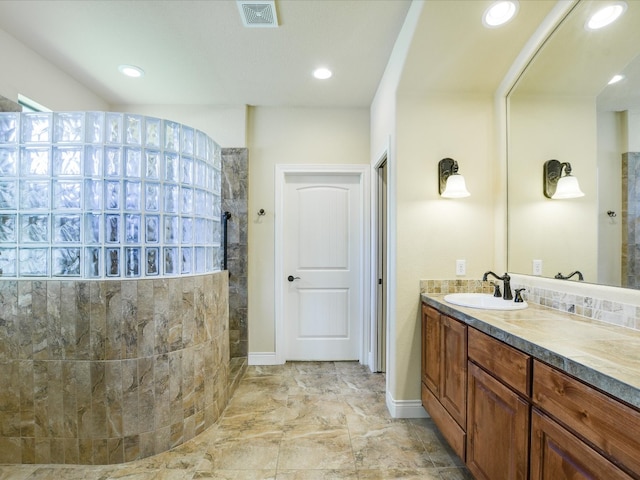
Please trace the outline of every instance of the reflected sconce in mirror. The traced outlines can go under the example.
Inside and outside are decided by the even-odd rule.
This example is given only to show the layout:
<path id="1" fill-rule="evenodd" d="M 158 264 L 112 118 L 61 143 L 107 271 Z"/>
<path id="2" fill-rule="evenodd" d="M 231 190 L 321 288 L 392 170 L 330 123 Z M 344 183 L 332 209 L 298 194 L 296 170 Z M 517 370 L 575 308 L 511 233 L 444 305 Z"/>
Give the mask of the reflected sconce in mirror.
<path id="1" fill-rule="evenodd" d="M 439 176 L 439 192 L 442 198 L 462 198 L 470 196 L 469 190 L 467 190 L 464 177 L 458 173 L 458 162 L 450 158 L 445 158 L 440 161 L 438 166 Z"/>
<path id="2" fill-rule="evenodd" d="M 579 186 L 577 178 L 571 175 L 571 165 L 567 162 L 561 162 L 553 159 L 545 162 L 543 169 L 543 182 L 544 194 L 547 198 L 556 199 L 565 199 L 582 197 L 584 195 Z M 564 168 L 565 175 L 561 176 Z"/>

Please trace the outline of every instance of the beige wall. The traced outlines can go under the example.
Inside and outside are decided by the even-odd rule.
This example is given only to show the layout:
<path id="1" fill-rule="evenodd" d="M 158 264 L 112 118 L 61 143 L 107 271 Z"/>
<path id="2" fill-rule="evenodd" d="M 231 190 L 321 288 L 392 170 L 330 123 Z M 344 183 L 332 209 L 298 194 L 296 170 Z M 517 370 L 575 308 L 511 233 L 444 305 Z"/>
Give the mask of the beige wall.
<path id="1" fill-rule="evenodd" d="M 624 151 L 633 152 L 640 152 L 640 111 L 633 111 L 629 110 L 624 112 L 625 121 L 624 130 L 624 137 L 623 139 L 624 143 L 623 147 Z"/>
<path id="2" fill-rule="evenodd" d="M 479 279 L 484 271 L 494 268 L 493 259 L 494 248 L 493 179 L 492 165 L 495 157 L 494 122 L 494 105 L 492 96 L 439 95 L 435 97 L 424 99 L 410 97 L 400 98 L 398 103 L 397 154 L 398 163 L 396 211 L 392 215 L 397 215 L 397 291 L 395 317 L 396 353 L 395 362 L 397 381 L 392 395 L 397 399 L 420 399 L 420 345 L 419 284 L 421 279 Z M 440 159 L 450 157 L 459 162 L 460 171 L 465 177 L 471 196 L 464 199 L 443 199 L 439 196 L 437 166 Z M 455 277 L 455 259 L 466 259 L 468 273 L 462 277 Z"/>
<path id="3" fill-rule="evenodd" d="M 0 29 L 0 50 L 2 58 L 2 69 L 0 75 L 0 95 L 17 102 L 18 94 L 22 94 L 52 110 L 64 111 L 79 110 L 107 110 L 106 102 L 74 79 Z"/>
<path id="4" fill-rule="evenodd" d="M 614 112 L 599 112 L 597 117 L 598 147 L 597 165 L 598 173 L 597 181 L 598 195 L 598 244 L 597 283 L 620 286 L 621 282 L 622 234 L 622 194 L 621 190 L 622 182 L 622 153 L 627 151 L 624 147 L 622 139 L 626 115 Z M 605 213 L 609 210 L 616 211 L 617 217 L 611 218 Z"/>
<path id="5" fill-rule="evenodd" d="M 412 41 L 424 3 L 415 1 L 411 4 L 400 33 L 395 44 L 370 109 L 371 122 L 370 133 L 370 164 L 375 167 L 382 154 L 387 153 L 387 199 L 389 212 L 396 212 L 397 173 L 398 163 L 396 147 L 397 131 L 397 92 Z M 396 361 L 398 346 L 396 323 L 396 294 L 397 284 L 396 279 L 397 233 L 396 216 L 392 214 L 387 217 L 387 300 L 386 304 L 387 336 L 386 340 L 387 378 L 387 389 L 394 399 L 416 398 L 397 396 L 398 377 L 404 377 L 405 373 L 396 369 Z M 372 180 L 372 226 L 376 229 L 377 208 L 376 183 Z M 377 238 L 374 231 L 372 265 L 375 265 L 377 252 Z M 372 294 L 372 301 L 375 302 L 375 294 Z"/>
<path id="6" fill-rule="evenodd" d="M 585 281 L 594 282 L 597 278 L 597 130 L 595 100 L 590 97 L 536 97 L 519 95 L 510 99 L 509 119 L 509 268 L 512 272 L 530 274 L 533 259 L 543 259 L 543 275 L 552 277 L 559 272 L 566 274 L 579 269 L 585 276 Z M 550 200 L 543 195 L 542 179 L 544 162 L 551 159 L 569 162 L 585 196 L 581 198 L 562 200 Z"/>
<path id="7" fill-rule="evenodd" d="M 274 247 L 275 168 L 276 164 L 369 164 L 369 113 L 367 108 L 286 108 L 250 107 L 248 134 L 249 142 L 249 230 L 248 235 L 249 257 L 248 295 L 249 353 L 275 353 L 274 281 L 275 269 Z M 267 214 L 259 217 L 256 212 L 263 208 Z"/>

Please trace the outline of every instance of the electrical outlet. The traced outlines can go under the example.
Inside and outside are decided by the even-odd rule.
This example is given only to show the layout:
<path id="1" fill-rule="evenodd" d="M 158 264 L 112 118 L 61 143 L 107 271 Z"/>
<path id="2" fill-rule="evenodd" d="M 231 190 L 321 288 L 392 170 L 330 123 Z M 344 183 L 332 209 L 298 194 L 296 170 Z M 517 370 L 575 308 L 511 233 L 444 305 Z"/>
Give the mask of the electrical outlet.
<path id="1" fill-rule="evenodd" d="M 456 259 L 456 275 L 458 276 L 462 276 L 466 274 L 466 260 L 462 259 L 458 259 L 457 261 Z"/>
<path id="2" fill-rule="evenodd" d="M 541 276 L 542 274 L 542 260 L 536 259 L 535 258 L 532 262 L 532 274 L 536 276 Z"/>

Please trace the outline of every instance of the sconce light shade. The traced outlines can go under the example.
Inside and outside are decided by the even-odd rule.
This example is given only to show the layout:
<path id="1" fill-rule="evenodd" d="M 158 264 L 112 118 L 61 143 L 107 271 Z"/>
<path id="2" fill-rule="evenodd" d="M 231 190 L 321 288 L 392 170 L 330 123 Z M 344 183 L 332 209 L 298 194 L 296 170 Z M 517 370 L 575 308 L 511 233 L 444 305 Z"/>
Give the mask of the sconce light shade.
<path id="1" fill-rule="evenodd" d="M 439 163 L 439 193 L 444 198 L 462 198 L 470 196 L 470 194 L 466 187 L 465 179 L 462 175 L 458 174 L 458 162 L 450 158 L 444 158 Z"/>
<path id="2" fill-rule="evenodd" d="M 565 199 L 582 197 L 584 195 L 579 186 L 577 178 L 571 175 L 571 165 L 567 162 L 562 163 L 557 160 L 550 160 L 544 163 L 543 172 L 543 182 L 544 194 L 547 198 L 556 199 Z M 563 168 L 565 171 L 565 176 L 561 176 Z"/>

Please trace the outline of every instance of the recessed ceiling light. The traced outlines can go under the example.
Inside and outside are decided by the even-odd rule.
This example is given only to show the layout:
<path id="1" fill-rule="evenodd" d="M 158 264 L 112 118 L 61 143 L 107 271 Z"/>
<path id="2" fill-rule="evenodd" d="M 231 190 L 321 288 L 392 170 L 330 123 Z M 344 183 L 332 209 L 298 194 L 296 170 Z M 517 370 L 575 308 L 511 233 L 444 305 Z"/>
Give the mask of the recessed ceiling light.
<path id="1" fill-rule="evenodd" d="M 503 25 L 511 20 L 516 14 L 518 10 L 519 4 L 517 0 L 501 0 L 490 5 L 483 16 L 483 25 L 488 28 L 494 28 Z"/>
<path id="2" fill-rule="evenodd" d="M 323 80 L 326 79 L 330 78 L 332 75 L 332 71 L 326 68 L 319 68 L 315 70 L 314 70 L 313 74 L 315 78 Z"/>
<path id="3" fill-rule="evenodd" d="M 625 78 L 624 75 L 616 74 L 618 75 L 614 75 L 608 83 L 608 85 L 611 85 L 617 83 Z"/>
<path id="4" fill-rule="evenodd" d="M 591 16 L 585 25 L 586 30 L 596 30 L 604 27 L 610 24 L 620 17 L 626 10 L 627 4 L 623 1 L 617 1 L 600 9 Z"/>
<path id="5" fill-rule="evenodd" d="M 144 71 L 140 68 L 136 66 L 123 64 L 118 66 L 118 70 L 124 75 L 133 78 L 139 78 L 144 76 Z"/>

